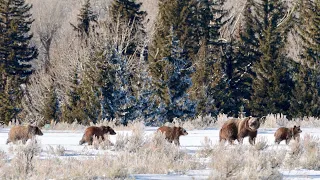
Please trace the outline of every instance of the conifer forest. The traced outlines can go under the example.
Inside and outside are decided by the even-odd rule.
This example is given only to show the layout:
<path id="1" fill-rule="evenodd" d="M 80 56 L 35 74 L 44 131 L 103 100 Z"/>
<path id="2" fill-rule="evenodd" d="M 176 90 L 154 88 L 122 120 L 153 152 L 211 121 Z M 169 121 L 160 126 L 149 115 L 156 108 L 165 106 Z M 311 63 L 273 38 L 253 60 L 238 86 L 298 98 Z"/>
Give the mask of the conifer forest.
<path id="1" fill-rule="evenodd" d="M 150 125 L 159 125 L 177 118 L 185 120 L 199 116 L 224 114 L 235 117 L 242 111 L 248 116 L 261 117 L 271 113 L 284 115 L 288 118 L 320 117 L 320 0 L 182 0 L 21 0 L 0 0 L 0 121 L 7 124 L 11 121 L 37 123 L 41 126 L 52 121 L 71 123 L 77 122 L 85 125 L 103 120 L 118 119 L 122 125 L 140 118 Z"/>

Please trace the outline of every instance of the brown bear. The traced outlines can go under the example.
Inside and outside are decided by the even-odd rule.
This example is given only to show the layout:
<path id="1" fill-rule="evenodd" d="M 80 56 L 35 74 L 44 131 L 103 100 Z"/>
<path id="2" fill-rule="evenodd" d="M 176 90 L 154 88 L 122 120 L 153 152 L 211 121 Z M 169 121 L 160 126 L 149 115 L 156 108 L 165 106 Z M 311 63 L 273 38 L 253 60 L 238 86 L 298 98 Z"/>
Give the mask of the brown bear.
<path id="1" fill-rule="evenodd" d="M 303 131 L 300 128 L 300 126 L 295 126 L 295 124 L 293 128 L 288 128 L 282 127 L 278 129 L 277 130 L 274 135 L 275 139 L 275 143 L 280 144 L 281 141 L 286 140 L 286 144 L 290 144 L 289 143 L 292 138 L 296 140 L 299 140 L 300 134 Z"/>
<path id="2" fill-rule="evenodd" d="M 158 128 L 157 132 L 160 132 L 164 134 L 165 135 L 165 139 L 169 141 L 170 143 L 174 142 L 174 144 L 178 146 L 180 145 L 179 138 L 180 136 L 184 135 L 188 135 L 187 131 L 184 128 L 180 127 L 173 127 L 163 126 L 159 128 Z"/>
<path id="3" fill-rule="evenodd" d="M 98 127 L 94 126 L 91 126 L 86 129 L 84 134 L 82 138 L 79 142 L 79 145 L 81 145 L 87 142 L 89 144 L 87 145 L 92 145 L 94 135 L 95 136 L 98 138 L 102 138 L 100 139 L 104 140 L 104 135 L 110 134 L 111 135 L 115 135 L 116 133 L 111 127 L 107 126 L 102 126 Z"/>
<path id="4" fill-rule="evenodd" d="M 255 140 L 257 135 L 257 131 L 260 126 L 260 123 L 258 119 L 251 116 L 243 119 L 231 119 L 225 122 L 220 130 L 219 134 L 220 142 L 224 140 L 225 141 L 229 141 L 230 144 L 233 144 L 234 140 L 238 140 L 239 144 L 243 144 L 243 138 L 249 136 L 249 141 L 251 145 L 255 144 Z"/>
<path id="5" fill-rule="evenodd" d="M 42 136 L 43 134 L 41 130 L 36 126 L 28 125 L 29 126 L 24 126 L 16 125 L 18 126 L 13 126 L 10 130 L 8 134 L 8 138 L 6 144 L 10 143 L 11 142 L 15 142 L 19 140 L 22 140 L 22 143 L 25 144 L 29 138 L 30 139 L 31 139 L 36 135 Z"/>

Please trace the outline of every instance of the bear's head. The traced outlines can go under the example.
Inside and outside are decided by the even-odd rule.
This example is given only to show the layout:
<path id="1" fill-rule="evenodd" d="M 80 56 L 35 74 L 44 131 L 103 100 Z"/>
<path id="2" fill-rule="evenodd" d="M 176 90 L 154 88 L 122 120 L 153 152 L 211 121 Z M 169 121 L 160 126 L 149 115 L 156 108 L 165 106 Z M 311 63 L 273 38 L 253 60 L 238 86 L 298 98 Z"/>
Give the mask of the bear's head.
<path id="1" fill-rule="evenodd" d="M 260 127 L 260 123 L 259 119 L 255 118 L 250 116 L 248 121 L 248 125 L 251 130 L 256 130 Z"/>
<path id="2" fill-rule="evenodd" d="M 301 127 L 299 126 L 294 125 L 293 130 L 292 128 L 293 134 L 293 135 L 301 133 L 303 131 L 299 128 Z"/>
<path id="3" fill-rule="evenodd" d="M 183 128 L 181 127 L 176 127 L 177 134 L 180 136 L 183 135 L 188 135 L 187 131 Z"/>
<path id="4" fill-rule="evenodd" d="M 101 126 L 102 129 L 104 134 L 107 134 L 114 135 L 117 133 L 109 126 Z"/>
<path id="5" fill-rule="evenodd" d="M 41 130 L 36 126 L 28 125 L 28 132 L 33 135 L 37 135 L 42 136 L 43 134 Z"/>

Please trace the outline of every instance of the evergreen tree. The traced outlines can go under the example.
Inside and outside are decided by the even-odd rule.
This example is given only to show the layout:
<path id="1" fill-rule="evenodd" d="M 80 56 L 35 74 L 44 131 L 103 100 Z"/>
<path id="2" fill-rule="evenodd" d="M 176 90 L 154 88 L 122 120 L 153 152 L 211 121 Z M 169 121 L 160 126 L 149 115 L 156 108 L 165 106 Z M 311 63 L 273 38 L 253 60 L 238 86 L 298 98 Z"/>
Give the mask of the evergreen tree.
<path id="1" fill-rule="evenodd" d="M 304 43 L 303 46 L 304 51 L 302 55 L 302 57 L 308 64 L 312 65 L 316 65 L 319 63 L 320 57 L 320 25 L 319 27 L 320 21 L 320 1 L 318 0 L 300 0 L 299 5 L 300 9 L 299 10 L 300 15 L 299 16 L 299 21 L 297 27 L 299 33 Z"/>
<path id="2" fill-rule="evenodd" d="M 91 30 L 95 30 L 92 28 L 94 28 L 93 24 L 96 23 L 97 23 L 97 15 L 92 11 L 91 6 L 90 0 L 86 0 L 85 4 L 83 6 L 80 11 L 80 13 L 78 16 L 78 24 L 76 25 L 71 24 L 75 31 L 77 31 L 80 37 L 83 38 L 89 36 Z"/>
<path id="3" fill-rule="evenodd" d="M 172 41 L 172 51 L 170 56 L 166 57 L 162 60 L 164 66 L 163 71 L 166 72 L 166 75 L 162 76 L 158 79 L 153 79 L 156 81 L 167 89 L 167 93 L 169 96 L 165 99 L 160 97 L 158 104 L 158 113 L 157 111 L 159 121 L 163 122 L 167 121 L 172 122 L 173 118 L 178 117 L 178 118 L 185 117 L 194 117 L 195 113 L 196 103 L 190 100 L 187 90 L 191 87 L 192 83 L 191 79 L 191 75 L 194 71 L 190 60 L 186 59 L 186 54 L 184 50 L 179 47 L 179 41 L 176 36 L 173 36 Z"/>
<path id="4" fill-rule="evenodd" d="M 186 0 L 159 0 L 158 7 L 159 5 L 159 10 L 157 18 L 155 25 L 156 29 L 149 49 L 149 57 L 151 65 L 150 69 L 157 69 L 158 63 L 157 65 L 157 61 L 161 61 L 165 57 L 170 56 L 171 52 L 172 38 L 171 33 L 172 29 L 177 34 L 177 38 L 180 39 L 182 32 L 178 32 L 178 29 L 181 29 L 182 23 L 186 20 L 182 14 L 182 9 L 185 9 Z M 157 76 L 156 74 L 151 76 Z"/>
<path id="5" fill-rule="evenodd" d="M 264 0 L 260 3 L 255 3 L 255 14 L 256 12 L 255 22 L 260 30 L 259 43 L 259 50 L 261 54 L 259 61 L 254 64 L 255 77 L 253 81 L 253 93 L 251 97 L 252 101 L 250 103 L 252 113 L 256 116 L 262 116 L 271 113 L 280 113 L 287 114 L 290 107 L 291 88 L 293 88 L 293 84 L 289 70 L 290 68 L 290 60 L 285 56 L 284 47 L 287 37 L 288 31 L 291 27 L 288 20 L 283 21 L 283 17 L 286 15 L 287 9 L 282 1 L 278 0 Z"/>
<path id="6" fill-rule="evenodd" d="M 231 70 L 228 74 L 229 84 L 231 90 L 230 94 L 230 98 L 234 103 L 233 115 L 237 114 L 237 113 L 242 105 L 248 116 L 250 113 L 248 104 L 251 100 L 252 91 L 252 82 L 254 75 L 253 66 L 260 58 L 262 54 L 259 50 L 259 38 L 261 30 L 258 27 L 255 20 L 254 11 L 254 0 L 248 0 L 245 6 L 243 14 L 243 28 L 240 29 L 239 36 L 239 40 L 235 44 L 237 50 L 235 52 L 235 58 L 230 62 Z"/>
<path id="7" fill-rule="evenodd" d="M 132 86 L 132 82 L 134 74 L 129 70 L 128 62 L 125 55 L 124 57 L 121 52 L 117 52 L 114 48 L 107 46 L 105 49 L 95 55 L 88 66 L 95 67 L 90 73 L 92 77 L 95 77 L 95 83 L 94 88 L 99 98 L 100 109 L 100 113 L 99 118 L 111 120 L 116 118 L 120 120 L 122 124 L 126 124 L 129 120 L 134 120 L 138 116 L 137 109 L 137 100 L 136 96 L 133 91 Z"/>
<path id="8" fill-rule="evenodd" d="M 2 0 L 0 3 L 0 67 L 1 74 L 0 91 L 0 100 L 2 103 L 0 110 L 0 120 L 8 123 L 20 110 L 21 101 L 23 93 L 21 87 L 22 84 L 26 84 L 32 72 L 32 67 L 30 62 L 38 56 L 36 47 L 30 45 L 31 36 L 30 29 L 33 20 L 29 11 L 33 6 L 26 4 L 24 0 Z"/>
<path id="9" fill-rule="evenodd" d="M 89 120 L 84 111 L 84 101 L 82 101 L 81 96 L 81 87 L 79 75 L 77 68 L 76 68 L 72 77 L 72 85 L 68 93 L 68 100 L 64 105 L 62 109 L 62 121 L 69 123 L 74 123 L 72 122 L 77 121 L 79 123 L 85 124 L 89 124 L 88 120 Z"/>
<path id="10" fill-rule="evenodd" d="M 300 64 L 297 65 L 297 69 L 295 84 L 293 91 L 291 102 L 291 104 L 289 114 L 293 117 L 315 116 L 316 117 L 320 115 L 320 100 L 319 91 L 317 87 L 318 70 L 314 70 Z"/>
<path id="11" fill-rule="evenodd" d="M 228 20 L 226 17 L 229 11 L 223 10 L 224 0 L 220 0 L 218 1 L 201 1 L 194 3 L 198 6 L 194 7 L 196 13 L 192 15 L 195 20 L 190 32 L 196 37 L 197 35 L 198 42 L 193 42 L 196 44 L 200 44 L 194 63 L 196 67 L 196 71 L 192 77 L 193 85 L 190 92 L 194 92 L 193 99 L 199 100 L 198 111 L 199 114 L 218 114 L 223 108 L 222 106 L 225 101 L 226 95 L 225 91 L 227 79 L 226 78 L 227 56 L 223 52 L 226 48 L 229 42 L 227 42 L 221 39 L 220 30 Z M 199 33 L 196 30 L 197 25 L 201 27 Z"/>
<path id="12" fill-rule="evenodd" d="M 125 35 L 126 39 L 126 41 L 130 41 L 129 42 L 128 46 L 124 48 L 123 54 L 128 55 L 132 55 L 136 53 L 137 49 L 141 47 L 143 43 L 142 41 L 144 38 L 146 34 L 144 24 L 145 19 L 147 14 L 145 11 L 141 11 L 141 7 L 142 3 L 138 3 L 134 0 L 113 0 L 110 10 L 111 17 L 114 23 L 113 24 L 117 26 L 119 25 L 127 27 L 128 28 L 118 28 L 119 30 L 118 35 L 121 36 Z"/>
<path id="13" fill-rule="evenodd" d="M 59 106 L 59 100 L 56 91 L 56 87 L 55 89 L 54 85 L 51 85 L 51 86 L 47 95 L 45 106 L 43 110 L 43 115 L 45 120 L 44 124 L 46 124 L 50 123 L 51 120 L 53 120 L 56 122 L 60 121 L 59 120 L 60 109 Z"/>
<path id="14" fill-rule="evenodd" d="M 320 26 L 319 28 L 320 20 L 320 1 L 304 0 L 300 0 L 298 5 L 299 9 L 299 15 L 298 22 L 296 28 L 299 34 L 303 41 L 303 50 L 301 56 L 301 64 L 297 65 L 297 70 L 295 83 L 295 87 L 293 90 L 293 96 L 291 101 L 290 114 L 295 117 L 312 116 L 319 116 L 320 113 L 319 108 L 320 97 L 319 88 L 319 81 L 318 77 L 320 72 L 318 68 L 318 64 L 320 59 Z"/>

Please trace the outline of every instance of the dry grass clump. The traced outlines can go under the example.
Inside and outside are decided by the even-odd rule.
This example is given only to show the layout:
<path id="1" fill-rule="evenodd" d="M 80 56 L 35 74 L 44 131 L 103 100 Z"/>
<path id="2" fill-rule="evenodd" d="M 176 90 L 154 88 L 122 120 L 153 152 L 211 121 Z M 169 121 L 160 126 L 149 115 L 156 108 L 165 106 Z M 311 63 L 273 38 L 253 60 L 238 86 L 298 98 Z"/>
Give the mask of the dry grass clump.
<path id="1" fill-rule="evenodd" d="M 258 137 L 256 138 L 256 142 L 253 147 L 254 149 L 255 147 L 255 150 L 261 151 L 259 150 L 264 150 L 269 147 L 268 143 L 268 139 L 265 137 Z"/>
<path id="2" fill-rule="evenodd" d="M 212 155 L 214 151 L 214 145 L 212 141 L 206 136 L 202 142 L 201 143 L 201 148 L 200 148 L 198 152 L 197 150 L 197 156 L 201 158 L 206 158 Z"/>
<path id="3" fill-rule="evenodd" d="M 93 136 L 93 140 L 92 145 L 94 149 L 99 150 L 99 149 L 101 150 L 105 150 L 110 149 L 113 144 L 110 140 L 109 137 L 109 135 L 104 135 L 104 139 L 103 141 L 101 137 L 99 137 Z"/>
<path id="4" fill-rule="evenodd" d="M 134 121 L 130 121 L 126 126 L 121 124 L 119 120 L 120 119 L 114 119 L 110 120 L 104 119 L 105 120 L 101 120 L 96 123 L 90 122 L 88 126 L 83 125 L 81 124 L 77 121 L 76 120 L 72 123 L 71 124 L 66 122 L 57 122 L 52 120 L 49 124 L 44 125 L 44 129 L 47 130 L 56 130 L 75 131 L 82 131 L 86 128 L 90 126 L 109 126 L 115 130 L 119 131 L 120 130 L 129 130 L 133 129 L 136 125 L 137 124 L 143 125 L 144 124 L 143 120 L 139 119 L 137 119 Z"/>
<path id="5" fill-rule="evenodd" d="M 4 151 L 0 150 L 0 169 L 4 167 L 7 159 L 8 158 L 6 153 Z M 0 174 L 1 176 L 1 171 Z"/>
<path id="6" fill-rule="evenodd" d="M 288 120 L 285 115 L 281 114 L 268 114 L 264 119 L 262 125 L 261 123 L 260 128 L 269 128 L 284 127 L 288 124 Z"/>
<path id="7" fill-rule="evenodd" d="M 315 117 L 309 117 L 295 118 L 291 120 L 288 120 L 286 116 L 282 114 L 268 114 L 265 118 L 264 122 L 261 125 L 262 128 L 268 128 L 287 127 L 292 127 L 295 125 L 301 126 L 304 127 L 320 127 L 320 119 Z"/>
<path id="8" fill-rule="evenodd" d="M 82 160 L 75 158 L 68 158 L 62 159 L 58 158 L 46 159 L 36 162 L 35 166 L 35 170 L 30 179 L 81 179 L 126 179 L 129 175 L 128 170 L 126 164 L 122 160 L 117 157 L 112 157 L 108 155 L 101 155 L 99 156 Z"/>
<path id="9" fill-rule="evenodd" d="M 207 115 L 203 116 L 199 115 L 194 119 L 187 121 L 184 122 L 182 126 L 186 129 L 192 130 L 195 129 L 202 129 L 210 127 L 214 127 L 217 120 L 216 118 L 211 116 L 212 115 Z"/>
<path id="10" fill-rule="evenodd" d="M 11 160 L 10 164 L 6 164 L 2 169 L 3 174 L 2 172 L 0 179 L 28 179 L 29 176 L 33 173 L 36 156 L 38 156 L 41 150 L 41 147 L 39 143 L 38 144 L 34 138 L 32 140 L 28 141 L 26 145 L 20 144 L 19 144 L 15 146 L 11 146 L 9 149 L 14 155 L 13 159 Z"/>
<path id="11" fill-rule="evenodd" d="M 306 134 L 299 142 L 297 141 L 290 143 L 290 149 L 287 156 L 285 163 L 285 166 L 291 169 L 298 168 L 310 169 L 315 170 L 319 170 L 320 168 L 320 164 L 319 160 L 320 156 L 320 143 L 319 138 L 308 134 Z"/>
<path id="12" fill-rule="evenodd" d="M 47 151 L 49 155 L 50 154 L 56 156 L 62 156 L 64 155 L 66 150 L 63 146 L 59 145 L 58 145 L 55 147 L 54 147 L 50 145 L 47 147 Z"/>
<path id="13" fill-rule="evenodd" d="M 44 125 L 44 128 L 47 130 L 72 130 L 70 131 L 84 130 L 85 128 L 85 126 L 81 124 L 80 124 L 76 121 L 75 121 L 72 123 L 71 124 L 66 122 L 57 122 L 52 120 L 50 123 L 50 125 Z"/>
<path id="14" fill-rule="evenodd" d="M 209 179 L 281 179 L 282 175 L 277 169 L 281 164 L 281 156 L 277 157 L 277 162 L 274 158 L 270 158 L 277 152 L 264 151 L 258 150 L 249 146 L 227 146 L 220 144 L 215 146 L 212 155 L 212 165 L 213 171 Z"/>
<path id="15" fill-rule="evenodd" d="M 118 134 L 116 138 L 115 149 L 118 151 L 123 151 L 136 152 L 142 147 L 143 147 L 146 142 L 146 138 L 145 136 L 144 129 L 145 127 L 143 123 L 139 122 L 132 125 L 132 133 L 130 136 L 127 134 Z"/>

